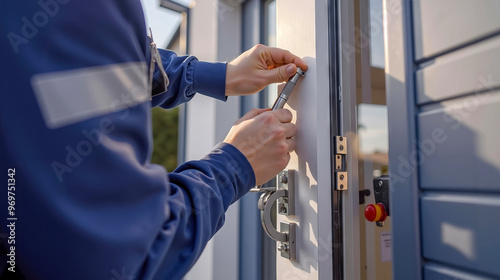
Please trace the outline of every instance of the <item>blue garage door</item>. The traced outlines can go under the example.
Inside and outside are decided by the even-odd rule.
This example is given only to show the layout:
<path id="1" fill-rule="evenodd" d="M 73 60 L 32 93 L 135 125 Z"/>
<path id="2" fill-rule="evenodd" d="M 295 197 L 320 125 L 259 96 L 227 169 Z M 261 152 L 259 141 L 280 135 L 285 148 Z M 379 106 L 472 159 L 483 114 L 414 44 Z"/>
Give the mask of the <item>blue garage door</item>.
<path id="1" fill-rule="evenodd" d="M 386 0 L 388 62 L 387 81 L 389 125 L 389 149 L 392 190 L 391 204 L 393 208 L 394 268 L 395 279 L 500 279 L 500 0 L 420 0 L 408 1 Z"/>

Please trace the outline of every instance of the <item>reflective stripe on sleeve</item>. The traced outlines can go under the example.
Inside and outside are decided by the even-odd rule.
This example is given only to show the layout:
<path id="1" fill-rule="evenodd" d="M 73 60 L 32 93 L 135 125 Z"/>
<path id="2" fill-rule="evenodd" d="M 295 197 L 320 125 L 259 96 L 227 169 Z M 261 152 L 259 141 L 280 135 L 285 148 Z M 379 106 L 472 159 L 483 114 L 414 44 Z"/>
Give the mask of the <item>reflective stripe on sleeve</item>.
<path id="1" fill-rule="evenodd" d="M 147 80 L 147 67 L 145 62 L 131 62 L 125 63 L 91 67 L 33 75 L 31 82 L 34 92 L 47 127 L 53 129 L 65 126 L 130 107 L 134 106 L 149 100 Z"/>

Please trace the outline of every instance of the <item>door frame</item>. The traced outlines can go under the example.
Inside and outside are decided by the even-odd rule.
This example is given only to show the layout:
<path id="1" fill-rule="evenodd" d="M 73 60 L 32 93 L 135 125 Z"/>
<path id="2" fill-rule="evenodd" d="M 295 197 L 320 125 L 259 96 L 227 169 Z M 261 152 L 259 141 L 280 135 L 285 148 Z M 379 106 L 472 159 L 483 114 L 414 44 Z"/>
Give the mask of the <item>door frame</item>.
<path id="1" fill-rule="evenodd" d="M 341 106 L 340 117 L 340 135 L 347 137 L 348 143 L 346 162 L 346 169 L 348 172 L 349 190 L 342 193 L 343 238 L 344 236 L 343 251 L 344 262 L 343 267 L 343 279 L 359 280 L 361 276 L 360 235 L 359 191 L 358 182 L 358 169 L 356 141 L 357 141 L 357 120 L 353 110 L 356 105 L 356 73 L 355 40 L 355 35 L 353 31 L 355 30 L 354 11 L 354 2 L 350 0 L 338 0 L 340 25 L 339 29 L 339 40 L 338 44 L 340 47 L 338 52 L 339 60 L 339 70 L 340 87 L 339 98 Z"/>

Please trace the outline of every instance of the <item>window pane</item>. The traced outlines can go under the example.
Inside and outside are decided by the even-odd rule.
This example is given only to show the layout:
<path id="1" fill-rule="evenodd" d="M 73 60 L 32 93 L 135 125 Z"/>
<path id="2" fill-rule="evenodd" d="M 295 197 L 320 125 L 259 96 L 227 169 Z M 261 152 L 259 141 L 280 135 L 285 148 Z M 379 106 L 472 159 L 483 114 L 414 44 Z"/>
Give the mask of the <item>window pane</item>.
<path id="1" fill-rule="evenodd" d="M 385 68 L 384 40 L 383 25 L 383 4 L 382 0 L 370 0 L 369 4 L 370 6 L 370 49 L 371 65 L 375 67 L 381 68 Z"/>
<path id="2" fill-rule="evenodd" d="M 268 46 L 275 47 L 276 45 L 276 1 L 267 2 L 266 9 L 267 18 L 266 21 L 266 43 Z M 274 103 L 277 97 L 277 84 L 272 84 L 267 87 L 267 94 L 266 107 L 271 107 Z"/>
<path id="3" fill-rule="evenodd" d="M 383 21 L 383 0 L 355 0 L 355 5 L 356 79 L 356 99 L 357 139 L 353 141 L 357 147 L 358 167 L 358 186 L 360 190 L 366 189 L 371 190 L 371 195 L 366 197 L 365 203 L 360 210 L 361 217 L 364 221 L 363 210 L 366 205 L 375 203 L 374 195 L 373 178 L 388 174 L 388 125 L 385 80 L 384 36 Z M 370 222 L 360 223 L 360 233 L 362 247 L 361 252 L 362 256 L 361 261 L 361 279 L 380 279 L 391 280 L 392 262 L 388 259 L 382 258 L 383 247 L 381 241 L 391 229 L 391 219 L 389 215 L 381 228 Z"/>

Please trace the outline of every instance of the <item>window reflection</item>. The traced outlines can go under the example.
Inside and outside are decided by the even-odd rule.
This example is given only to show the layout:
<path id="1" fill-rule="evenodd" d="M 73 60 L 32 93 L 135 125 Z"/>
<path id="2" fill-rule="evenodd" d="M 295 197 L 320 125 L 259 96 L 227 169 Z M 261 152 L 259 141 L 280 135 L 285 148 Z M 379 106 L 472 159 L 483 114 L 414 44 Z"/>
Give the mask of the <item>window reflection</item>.
<path id="1" fill-rule="evenodd" d="M 266 28 L 266 45 L 273 47 L 276 47 L 276 1 L 267 1 L 266 4 L 266 24 L 265 22 Z M 267 91 L 266 97 L 264 102 L 266 107 L 271 107 L 274 103 L 277 96 L 277 84 L 272 84 L 267 87 L 266 91 Z"/>
<path id="2" fill-rule="evenodd" d="M 370 10 L 370 50 L 371 66 L 379 68 L 385 68 L 384 39 L 383 32 L 383 0 L 369 0 Z"/>
<path id="3" fill-rule="evenodd" d="M 360 174 L 364 174 L 365 183 L 369 184 L 372 178 L 381 176 L 383 174 L 387 174 L 388 156 L 388 134 L 387 111 L 387 107 L 384 105 L 368 104 L 358 104 L 358 126 L 359 148 L 359 153 L 360 167 L 364 170 L 360 170 Z M 366 172 L 361 172 L 367 169 Z M 370 188 L 370 185 L 365 186 Z"/>
<path id="4" fill-rule="evenodd" d="M 267 4 L 267 45 L 273 47 L 277 46 L 276 45 L 276 1 L 269 1 Z"/>
<path id="5" fill-rule="evenodd" d="M 356 15 L 356 37 L 356 95 L 358 130 L 358 149 L 359 159 L 358 164 L 360 189 L 372 188 L 371 183 L 373 178 L 388 173 L 388 128 L 385 83 L 385 65 L 383 23 L 383 12 L 382 0 L 357 0 L 355 5 Z"/>

